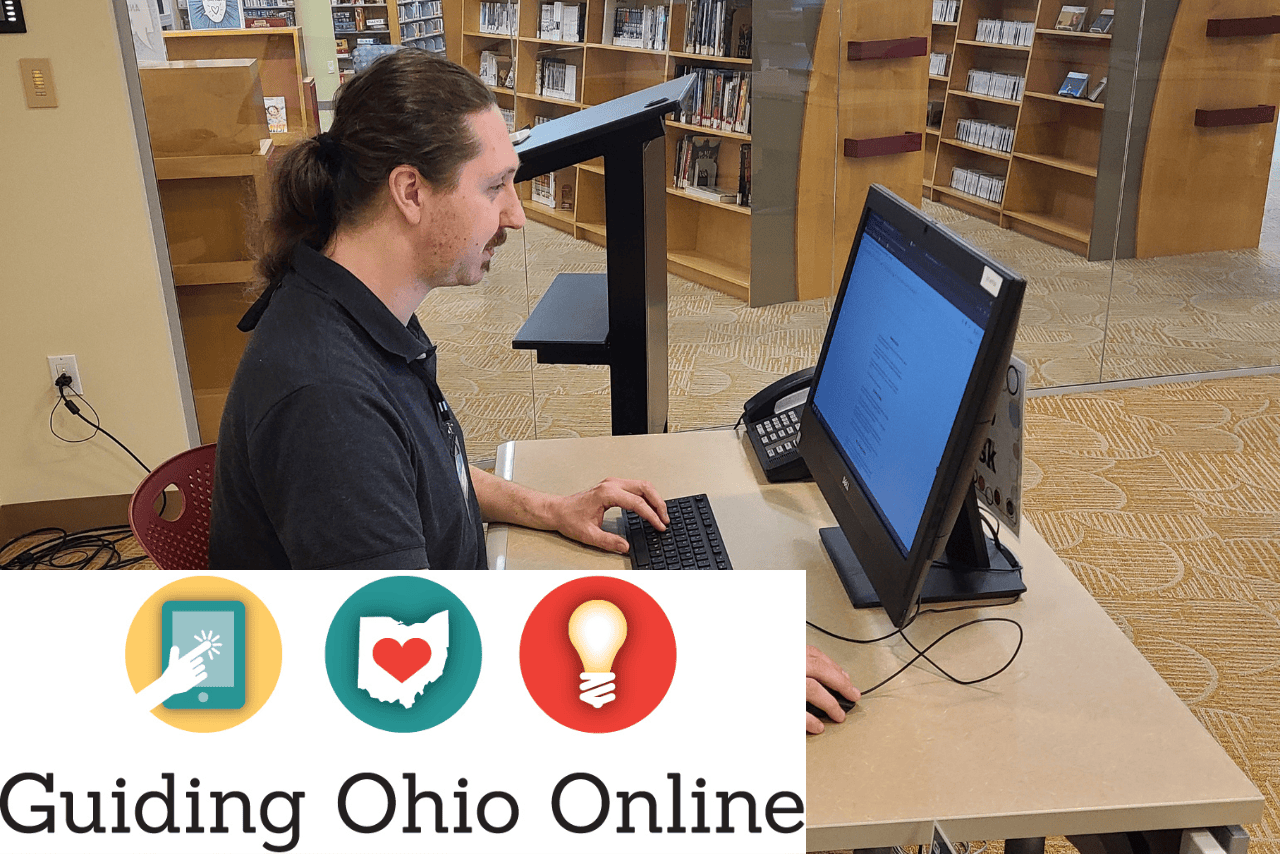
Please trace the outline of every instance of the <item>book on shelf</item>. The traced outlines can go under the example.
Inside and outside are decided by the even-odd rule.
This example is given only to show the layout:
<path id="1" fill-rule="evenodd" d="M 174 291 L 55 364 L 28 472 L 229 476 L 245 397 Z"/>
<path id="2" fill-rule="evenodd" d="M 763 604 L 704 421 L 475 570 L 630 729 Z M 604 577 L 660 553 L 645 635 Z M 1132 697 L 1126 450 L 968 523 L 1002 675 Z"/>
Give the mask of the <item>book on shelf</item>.
<path id="1" fill-rule="evenodd" d="M 1088 12 L 1088 7 L 1063 5 L 1053 29 L 1078 32 L 1083 29 L 1085 18 Z"/>
<path id="2" fill-rule="evenodd" d="M 669 15 L 668 7 L 663 4 L 638 4 L 628 0 L 605 0 L 604 15 L 606 30 L 607 44 L 653 50 L 666 50 Z"/>
<path id="3" fill-rule="evenodd" d="M 515 131 L 515 113 L 514 109 L 499 107 L 501 113 L 503 117 L 508 133 L 511 133 Z"/>
<path id="4" fill-rule="evenodd" d="M 1087 99 L 1096 103 L 1105 89 L 1107 82 L 1107 77 L 1104 76 L 1088 90 Z"/>
<path id="5" fill-rule="evenodd" d="M 974 40 L 985 43 L 1015 46 L 1031 46 L 1035 25 L 1034 21 L 1023 21 L 996 19 L 979 19 Z"/>
<path id="6" fill-rule="evenodd" d="M 673 183 L 676 188 L 685 189 L 692 187 L 715 187 L 718 171 L 718 161 L 721 139 L 717 137 L 685 134 L 677 145 Z"/>
<path id="7" fill-rule="evenodd" d="M 555 177 L 553 172 L 535 177 L 531 181 L 531 200 L 538 203 L 554 209 L 556 205 L 555 192 Z"/>
<path id="8" fill-rule="evenodd" d="M 953 23 L 957 21 L 959 8 L 959 0 L 933 0 L 932 7 L 932 18 L 933 22 L 942 23 Z"/>
<path id="9" fill-rule="evenodd" d="M 751 99 L 751 72 L 742 70 L 676 65 L 675 77 L 693 75 L 696 79 L 691 88 L 692 99 L 684 103 L 677 115 L 677 120 L 683 123 L 707 127 L 719 130 L 740 133 L 750 133 Z"/>
<path id="10" fill-rule="evenodd" d="M 944 77 L 948 75 L 951 55 L 946 53 L 931 53 L 929 73 L 934 76 Z"/>
<path id="11" fill-rule="evenodd" d="M 967 76 L 966 89 L 969 93 L 999 98 L 1014 101 L 1020 101 L 1025 87 L 1025 76 L 977 69 L 971 69 Z"/>
<path id="12" fill-rule="evenodd" d="M 1103 9 L 1091 25 L 1088 32 L 1102 34 L 1109 33 L 1114 19 L 1114 9 Z"/>
<path id="13" fill-rule="evenodd" d="M 751 200 L 751 143 L 739 146 L 739 170 L 738 205 L 750 208 Z"/>
<path id="14" fill-rule="evenodd" d="M 553 2 L 540 4 L 538 39 L 582 43 L 585 39 L 586 3 Z"/>
<path id="15" fill-rule="evenodd" d="M 269 133 L 276 134 L 283 134 L 288 132 L 288 127 L 286 109 L 286 102 L 284 96 L 275 96 L 263 98 L 268 122 Z"/>
<path id="16" fill-rule="evenodd" d="M 514 2 L 490 2 L 481 2 L 479 11 L 480 15 L 479 26 L 480 32 L 488 34 L 514 35 L 517 24 L 518 14 L 518 5 Z"/>
<path id="17" fill-rule="evenodd" d="M 572 213 L 574 205 L 574 188 L 572 184 L 563 184 L 560 190 L 560 196 L 559 209 L 562 211 Z"/>
<path id="18" fill-rule="evenodd" d="M 1004 176 L 979 170 L 955 166 L 952 170 L 950 186 L 960 192 L 980 198 L 990 203 L 998 205 L 1002 203 L 1006 180 Z"/>
<path id="19" fill-rule="evenodd" d="M 735 192 L 729 192 L 718 187 L 689 186 L 685 188 L 685 192 L 698 198 L 720 203 L 729 204 L 737 204 L 738 194 Z"/>
<path id="20" fill-rule="evenodd" d="M 944 101 L 940 100 L 931 100 L 927 102 L 926 121 L 926 126 L 935 130 L 940 128 L 942 120 Z"/>
<path id="21" fill-rule="evenodd" d="M 295 25 L 292 9 L 256 9 L 244 8 L 245 24 L 247 28 L 268 27 L 286 27 Z"/>
<path id="22" fill-rule="evenodd" d="M 544 97 L 572 101 L 576 101 L 576 66 L 562 59 L 539 56 L 535 64 L 535 94 Z"/>
<path id="23" fill-rule="evenodd" d="M 955 139 L 970 145 L 1006 153 L 1012 152 L 1014 128 L 986 121 L 973 119 L 959 119 L 956 124 Z"/>
<path id="24" fill-rule="evenodd" d="M 687 15 L 683 52 L 711 56 L 748 58 L 751 51 L 751 3 L 746 0 L 688 0 Z"/>
<path id="25" fill-rule="evenodd" d="M 513 65 L 509 55 L 483 49 L 480 53 L 480 63 L 478 75 L 487 85 L 494 87 L 510 87 L 510 77 L 513 70 Z"/>
<path id="26" fill-rule="evenodd" d="M 1082 72 L 1068 72 L 1061 85 L 1057 94 L 1062 97 L 1077 98 L 1083 97 L 1089 80 L 1089 74 Z"/>

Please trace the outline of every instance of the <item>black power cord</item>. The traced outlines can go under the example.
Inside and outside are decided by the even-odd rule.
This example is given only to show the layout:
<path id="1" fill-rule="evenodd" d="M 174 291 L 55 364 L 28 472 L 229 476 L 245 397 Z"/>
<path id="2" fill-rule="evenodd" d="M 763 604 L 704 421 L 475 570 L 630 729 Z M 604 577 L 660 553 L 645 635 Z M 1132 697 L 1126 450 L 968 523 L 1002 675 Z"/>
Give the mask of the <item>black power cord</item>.
<path id="1" fill-rule="evenodd" d="M 864 697 L 896 678 L 921 659 L 925 660 L 950 681 L 962 685 L 974 685 L 990 680 L 1007 670 L 1019 654 L 1024 638 L 1024 630 L 1017 621 L 1006 617 L 982 617 L 961 624 L 950 629 L 921 649 L 906 636 L 905 631 L 922 614 L 955 612 L 990 607 L 988 603 L 949 608 L 921 610 L 918 605 L 915 612 L 906 620 L 901 628 L 877 638 L 861 639 L 843 636 L 806 620 L 808 626 L 832 638 L 853 644 L 867 644 L 878 643 L 900 635 L 916 654 L 891 675 L 867 689 L 859 691 Z M 927 653 L 949 636 L 967 627 L 987 622 L 999 622 L 1012 624 L 1018 630 L 1018 642 L 1008 660 L 997 670 L 975 679 L 963 680 L 954 676 L 932 659 Z"/>
<path id="2" fill-rule="evenodd" d="M 150 468 L 144 463 L 129 449 L 100 424 L 100 416 L 88 401 L 72 388 L 72 393 L 87 405 L 93 413 L 95 421 L 91 421 L 83 415 L 78 405 L 66 396 L 66 389 L 72 385 L 73 379 L 63 372 L 55 381 L 55 385 L 58 389 L 60 400 L 54 406 L 50 414 L 50 431 L 56 438 L 69 443 L 77 443 L 87 441 L 95 436 L 100 432 L 114 442 L 134 459 L 147 473 L 152 472 Z M 58 434 L 53 426 L 53 416 L 61 402 L 68 411 L 95 429 L 93 433 L 82 439 L 68 439 Z"/>
<path id="3" fill-rule="evenodd" d="M 121 542 L 133 538 L 132 530 L 127 524 L 97 527 L 70 533 L 61 528 L 42 528 L 21 535 L 0 546 L 0 570 L 51 569 L 122 569 L 150 559 L 146 554 L 125 559 L 117 548 Z M 152 470 L 130 450 L 100 424 L 100 417 L 90 402 L 72 388 L 72 393 L 94 414 L 93 422 L 85 417 L 78 404 L 67 396 L 67 389 L 72 387 L 72 378 L 64 372 L 54 381 L 60 396 L 50 413 L 50 432 L 59 440 L 70 443 L 85 442 L 101 433 L 111 439 L 148 473 Z M 54 415 L 60 405 L 93 428 L 93 433 L 81 439 L 70 439 L 59 434 L 54 426 Z M 19 551 L 13 551 L 20 543 L 25 544 Z M 36 539 L 36 543 L 26 544 L 30 539 Z"/>

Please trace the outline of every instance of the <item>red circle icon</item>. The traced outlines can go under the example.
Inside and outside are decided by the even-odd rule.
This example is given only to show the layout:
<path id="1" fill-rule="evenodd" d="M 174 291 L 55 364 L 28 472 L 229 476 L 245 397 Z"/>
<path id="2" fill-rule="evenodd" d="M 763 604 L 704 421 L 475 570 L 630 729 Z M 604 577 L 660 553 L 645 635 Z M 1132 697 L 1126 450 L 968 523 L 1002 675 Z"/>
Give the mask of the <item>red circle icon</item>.
<path id="1" fill-rule="evenodd" d="M 676 665 L 676 644 L 671 624 L 658 603 L 637 586 L 613 577 L 586 577 L 563 584 L 544 597 L 526 621 L 520 644 L 520 664 L 525 684 L 535 702 L 550 717 L 565 726 L 582 732 L 603 733 L 625 729 L 645 718 L 659 705 L 670 687 Z"/>

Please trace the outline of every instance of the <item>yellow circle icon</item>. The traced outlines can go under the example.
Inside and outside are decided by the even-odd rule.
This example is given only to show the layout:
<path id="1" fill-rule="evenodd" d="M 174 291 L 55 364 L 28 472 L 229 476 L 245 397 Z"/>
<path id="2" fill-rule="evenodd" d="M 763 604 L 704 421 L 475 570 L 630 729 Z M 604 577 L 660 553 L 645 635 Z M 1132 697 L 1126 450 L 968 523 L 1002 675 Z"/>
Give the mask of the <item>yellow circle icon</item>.
<path id="1" fill-rule="evenodd" d="M 208 576 L 193 576 L 180 579 L 160 589 L 142 605 L 131 624 L 126 641 L 126 668 L 132 688 L 136 694 L 156 682 L 162 674 L 162 658 L 168 654 L 161 649 L 163 632 L 162 608 L 166 602 L 237 601 L 244 605 L 244 704 L 239 708 L 205 708 L 174 709 L 158 703 L 151 713 L 173 727 L 190 732 L 216 732 L 231 728 L 250 718 L 264 705 L 276 686 L 281 669 L 282 647 L 279 631 L 274 618 L 264 604 L 247 588 L 226 579 Z"/>

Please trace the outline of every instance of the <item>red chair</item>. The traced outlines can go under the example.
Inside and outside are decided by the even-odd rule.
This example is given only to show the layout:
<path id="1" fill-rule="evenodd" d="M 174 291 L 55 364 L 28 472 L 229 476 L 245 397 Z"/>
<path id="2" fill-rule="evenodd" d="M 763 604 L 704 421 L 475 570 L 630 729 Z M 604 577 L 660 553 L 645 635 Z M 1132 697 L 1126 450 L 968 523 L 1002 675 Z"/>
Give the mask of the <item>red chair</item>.
<path id="1" fill-rule="evenodd" d="M 163 570 L 207 571 L 210 530 L 210 513 L 214 476 L 215 444 L 208 444 L 180 453 L 157 467 L 139 485 L 132 496 L 129 507 L 129 524 L 143 551 Z M 166 519 L 157 512 L 156 505 L 160 495 L 170 486 L 175 486 L 180 494 L 182 504 L 175 519 Z M 171 509 L 164 515 L 173 516 Z"/>

